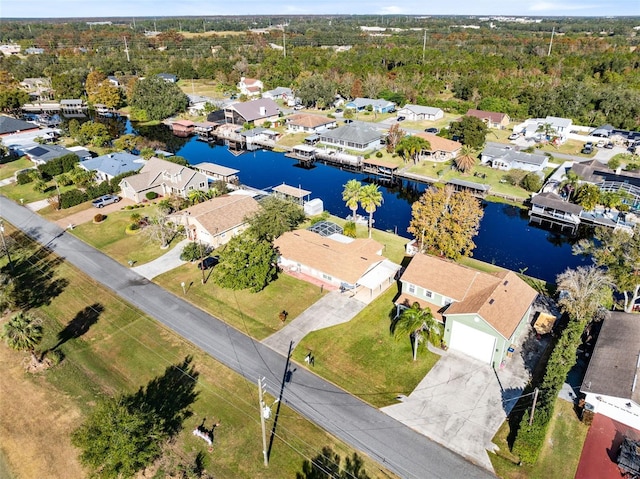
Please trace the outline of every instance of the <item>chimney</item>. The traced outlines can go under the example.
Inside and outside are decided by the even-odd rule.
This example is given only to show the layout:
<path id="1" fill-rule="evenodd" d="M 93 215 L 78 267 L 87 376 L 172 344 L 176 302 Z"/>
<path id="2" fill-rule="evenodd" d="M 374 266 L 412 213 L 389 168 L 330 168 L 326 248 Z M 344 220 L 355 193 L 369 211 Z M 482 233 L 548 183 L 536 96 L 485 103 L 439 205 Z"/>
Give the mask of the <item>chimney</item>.
<path id="1" fill-rule="evenodd" d="M 266 108 L 267 107 L 261 106 L 260 109 L 260 115 L 262 116 L 266 116 L 267 111 Z"/>

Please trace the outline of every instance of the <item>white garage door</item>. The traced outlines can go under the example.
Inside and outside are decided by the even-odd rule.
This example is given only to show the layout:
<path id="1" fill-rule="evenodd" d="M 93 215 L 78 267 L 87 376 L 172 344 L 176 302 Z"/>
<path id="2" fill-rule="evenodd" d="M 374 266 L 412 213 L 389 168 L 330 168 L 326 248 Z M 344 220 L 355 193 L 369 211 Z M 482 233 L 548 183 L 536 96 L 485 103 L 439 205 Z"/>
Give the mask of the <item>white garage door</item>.
<path id="1" fill-rule="evenodd" d="M 450 343 L 451 348 L 464 353 L 470 356 L 486 363 L 491 363 L 495 346 L 495 337 L 461 323 L 453 321 Z"/>

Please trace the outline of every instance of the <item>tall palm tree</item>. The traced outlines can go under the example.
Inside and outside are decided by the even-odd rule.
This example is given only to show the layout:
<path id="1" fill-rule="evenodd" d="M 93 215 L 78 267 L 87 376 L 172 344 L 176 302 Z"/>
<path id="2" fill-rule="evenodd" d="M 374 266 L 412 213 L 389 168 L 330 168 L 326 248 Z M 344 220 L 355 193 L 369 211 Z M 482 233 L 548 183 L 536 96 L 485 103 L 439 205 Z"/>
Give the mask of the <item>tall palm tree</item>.
<path id="1" fill-rule="evenodd" d="M 360 195 L 360 204 L 369 214 L 368 229 L 369 227 L 369 238 L 371 238 L 373 219 L 373 213 L 376 211 L 377 207 L 381 205 L 383 201 L 383 196 L 379 189 L 378 185 L 371 183 L 362 187 Z"/>
<path id="2" fill-rule="evenodd" d="M 462 147 L 460 155 L 453 160 L 457 169 L 463 173 L 467 173 L 475 166 L 476 162 L 475 153 L 474 149 L 466 145 Z"/>
<path id="3" fill-rule="evenodd" d="M 192 205 L 200 203 L 207 201 L 210 197 L 209 197 L 207 192 L 200 190 L 193 190 L 188 193 L 188 197 L 189 201 Z"/>
<path id="4" fill-rule="evenodd" d="M 418 347 L 420 342 L 428 340 L 431 334 L 437 331 L 438 326 L 429 308 L 422 309 L 418 303 L 414 302 L 412 306 L 404 310 L 396 319 L 392 325 L 392 332 L 395 339 L 399 340 L 408 334 L 413 341 L 413 360 L 416 361 Z"/>
<path id="5" fill-rule="evenodd" d="M 346 206 L 352 210 L 352 220 L 355 224 L 356 220 L 356 216 L 362 190 L 362 185 L 358 180 L 352 179 L 347 182 L 344 186 L 344 189 L 342 193 L 342 199 L 346 202 Z"/>
<path id="6" fill-rule="evenodd" d="M 42 339 L 43 336 L 42 327 L 40 320 L 27 313 L 19 312 L 12 317 L 4 326 L 2 335 L 9 347 L 15 350 L 22 351 L 27 351 L 31 354 L 33 361 L 39 361 L 35 353 L 35 349 Z"/>
<path id="7" fill-rule="evenodd" d="M 565 190 L 568 192 L 568 200 L 570 200 L 574 197 L 576 190 L 577 190 L 581 180 L 581 177 L 572 171 L 568 171 L 565 176 L 565 179 L 560 183 L 558 187 L 560 191 Z"/>

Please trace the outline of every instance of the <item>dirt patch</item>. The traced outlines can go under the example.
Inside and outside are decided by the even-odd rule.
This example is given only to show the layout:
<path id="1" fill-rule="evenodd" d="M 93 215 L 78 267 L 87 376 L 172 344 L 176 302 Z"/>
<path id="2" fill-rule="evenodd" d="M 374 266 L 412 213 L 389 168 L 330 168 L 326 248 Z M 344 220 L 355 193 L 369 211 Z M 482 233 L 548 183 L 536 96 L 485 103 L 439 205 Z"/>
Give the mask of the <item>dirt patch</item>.
<path id="1" fill-rule="evenodd" d="M 78 452 L 70 443 L 70 433 L 77 427 L 80 414 L 76 406 L 49 385 L 45 378 L 38 374 L 32 375 L 26 372 L 22 360 L 25 354 L 9 350 L 4 344 L 0 344 L 0 363 L 4 365 L 0 378 L 0 446 L 8 467 L 20 479 L 40 479 L 46 477 L 82 478 L 86 476 L 77 458 Z"/>

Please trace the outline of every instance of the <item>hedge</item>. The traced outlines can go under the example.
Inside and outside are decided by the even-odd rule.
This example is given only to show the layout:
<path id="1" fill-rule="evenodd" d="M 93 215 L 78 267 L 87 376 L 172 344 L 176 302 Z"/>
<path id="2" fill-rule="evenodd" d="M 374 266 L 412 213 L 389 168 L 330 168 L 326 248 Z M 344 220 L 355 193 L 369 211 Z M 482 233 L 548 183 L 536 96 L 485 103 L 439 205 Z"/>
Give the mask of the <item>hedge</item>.
<path id="1" fill-rule="evenodd" d="M 88 195 L 84 192 L 78 189 L 72 189 L 60 195 L 60 209 L 66 209 L 82 203 L 90 199 Z"/>

